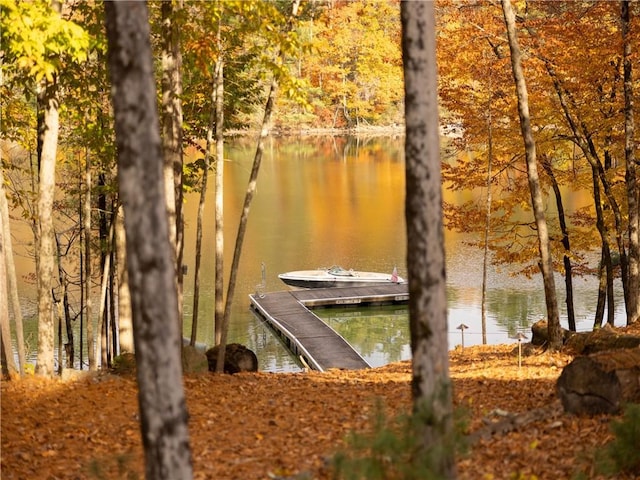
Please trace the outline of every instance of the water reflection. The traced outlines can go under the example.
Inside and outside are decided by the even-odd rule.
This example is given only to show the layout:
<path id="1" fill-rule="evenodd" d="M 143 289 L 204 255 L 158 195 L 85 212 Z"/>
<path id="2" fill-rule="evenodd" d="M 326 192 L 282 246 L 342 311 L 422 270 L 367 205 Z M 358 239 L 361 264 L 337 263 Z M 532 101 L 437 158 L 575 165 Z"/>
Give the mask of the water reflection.
<path id="1" fill-rule="evenodd" d="M 372 367 L 376 367 L 411 358 L 409 326 L 408 321 L 408 309 L 397 306 L 377 306 L 364 309 L 344 308 L 324 308 L 314 309 L 314 313 L 349 342 L 353 348 L 359 352 Z"/>

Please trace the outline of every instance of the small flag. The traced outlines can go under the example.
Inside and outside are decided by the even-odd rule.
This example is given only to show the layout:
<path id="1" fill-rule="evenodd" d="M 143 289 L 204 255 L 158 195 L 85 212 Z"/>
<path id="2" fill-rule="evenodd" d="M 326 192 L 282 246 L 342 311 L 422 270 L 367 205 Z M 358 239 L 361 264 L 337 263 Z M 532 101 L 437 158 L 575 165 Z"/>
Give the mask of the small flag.
<path id="1" fill-rule="evenodd" d="M 391 281 L 394 283 L 398 283 L 398 276 L 397 267 L 394 266 L 394 268 L 391 277 Z"/>

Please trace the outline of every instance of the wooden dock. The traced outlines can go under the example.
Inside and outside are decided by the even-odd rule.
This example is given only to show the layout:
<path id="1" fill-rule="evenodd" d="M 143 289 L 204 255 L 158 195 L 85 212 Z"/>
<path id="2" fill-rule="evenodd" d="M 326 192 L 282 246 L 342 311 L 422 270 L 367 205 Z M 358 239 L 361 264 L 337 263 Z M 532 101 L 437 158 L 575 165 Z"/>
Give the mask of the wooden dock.
<path id="1" fill-rule="evenodd" d="M 346 369 L 361 369 L 370 367 L 360 354 L 353 349 L 345 339 L 312 312 L 311 308 L 336 306 L 375 305 L 406 303 L 409 297 L 407 284 L 390 284 L 360 287 L 328 288 L 284 291 L 250 295 L 251 309 L 269 325 L 293 354 L 312 369 L 323 371 L 333 368 Z"/>

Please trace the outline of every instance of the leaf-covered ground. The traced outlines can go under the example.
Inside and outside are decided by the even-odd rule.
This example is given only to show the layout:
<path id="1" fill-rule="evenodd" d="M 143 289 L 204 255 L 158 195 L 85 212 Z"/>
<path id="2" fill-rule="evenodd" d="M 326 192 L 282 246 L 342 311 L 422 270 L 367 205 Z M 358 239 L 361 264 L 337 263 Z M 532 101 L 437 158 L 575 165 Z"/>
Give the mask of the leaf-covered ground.
<path id="1" fill-rule="evenodd" d="M 366 431 L 381 399 L 389 417 L 410 409 L 410 363 L 404 362 L 366 371 L 333 371 L 325 373 L 209 375 L 189 375 L 185 381 L 194 469 L 196 479 L 263 479 L 283 477 L 332 479 L 327 459 L 338 449 L 345 449 L 344 439 L 350 431 Z M 523 358 L 520 369 L 513 345 L 464 348 L 451 352 L 451 370 L 456 405 L 469 411 L 469 431 L 479 437 L 468 455 L 457 460 L 459 479 L 569 479 L 583 471 L 583 478 L 596 478 L 593 469 L 593 453 L 612 438 L 609 427 L 611 417 L 580 418 L 563 414 L 555 393 L 555 381 L 570 357 L 560 354 L 539 353 Z M 1 383 L 1 479 L 102 479 L 143 478 L 143 455 L 138 423 L 136 383 L 133 378 L 106 375 L 75 381 L 29 379 Z M 525 414 L 512 421 L 514 413 Z"/>

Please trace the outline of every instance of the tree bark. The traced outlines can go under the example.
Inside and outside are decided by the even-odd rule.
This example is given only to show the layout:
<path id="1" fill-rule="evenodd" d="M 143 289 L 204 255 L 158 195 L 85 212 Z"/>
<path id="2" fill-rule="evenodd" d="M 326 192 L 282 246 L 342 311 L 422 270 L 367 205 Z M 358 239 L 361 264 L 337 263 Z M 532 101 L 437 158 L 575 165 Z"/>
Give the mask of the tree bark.
<path id="1" fill-rule="evenodd" d="M 220 59 L 217 59 L 215 67 L 215 72 L 211 95 L 212 103 L 207 131 L 202 182 L 197 214 L 194 280 L 194 286 L 190 345 L 195 348 L 199 318 L 200 281 L 201 273 L 202 241 L 203 235 L 203 221 L 211 160 L 211 150 L 213 142 L 213 135 L 216 112 L 215 114 L 216 97 L 218 93 L 218 86 L 219 77 L 218 70 L 221 66 Z M 216 249 L 216 265 L 218 264 L 217 251 Z M 218 283 L 218 276 L 216 273 L 216 286 Z"/>
<path id="2" fill-rule="evenodd" d="M 24 370 L 26 363 L 23 322 L 21 308 L 18 293 L 15 265 L 13 257 L 13 252 L 10 229 L 8 204 L 4 188 L 4 174 L 2 168 L 0 168 L 0 235 L 2 235 L 3 239 L 0 245 L 5 255 L 5 262 L 8 296 L 8 300 L 13 312 L 15 327 L 20 376 L 25 374 Z"/>
<path id="3" fill-rule="evenodd" d="M 542 164 L 545 171 L 550 178 L 556 201 L 556 205 L 558 213 L 558 219 L 562 235 L 562 243 L 564 250 L 563 260 L 565 275 L 565 288 L 568 323 L 570 331 L 576 331 L 575 315 L 573 297 L 572 266 L 570 256 L 571 251 L 569 233 L 566 222 L 564 207 L 560 187 L 556 178 L 550 161 L 544 157 Z"/>
<path id="4" fill-rule="evenodd" d="M 131 307 L 131 299 L 129 289 L 126 256 L 126 236 L 124 224 L 124 213 L 122 204 L 119 204 L 115 221 L 115 237 L 117 282 L 118 296 L 118 327 L 119 353 L 134 353 L 134 346 L 133 329 Z"/>
<path id="5" fill-rule="evenodd" d="M 491 86 L 490 86 L 489 96 L 487 104 L 487 115 L 488 151 L 487 170 L 486 185 L 487 191 L 485 205 L 485 221 L 484 236 L 482 286 L 481 311 L 482 344 L 487 344 L 487 330 L 486 326 L 487 306 L 487 282 L 489 255 L 489 239 L 491 231 L 492 188 L 493 143 L 493 121 L 491 107 L 491 103 L 493 99 Z M 491 73 L 489 75 L 489 81 L 491 85 Z"/>
<path id="6" fill-rule="evenodd" d="M 181 100 L 182 94 L 182 79 L 181 74 L 182 60 L 180 46 L 179 24 L 177 20 L 182 2 L 167 1 L 162 3 L 161 8 L 163 30 L 162 35 L 162 134 L 165 155 L 164 166 L 165 193 L 169 218 L 170 234 L 170 239 L 175 248 L 175 257 L 179 312 L 180 332 L 182 332 L 182 313 L 183 279 L 182 268 L 183 246 L 182 183 L 183 152 L 182 147 L 182 130 L 183 116 Z"/>
<path id="7" fill-rule="evenodd" d="M 409 314 L 412 356 L 412 389 L 414 413 L 421 423 L 418 435 L 423 457 L 427 457 L 438 478 L 456 478 L 456 471 L 453 442 L 452 391 L 448 365 L 447 312 L 440 155 L 438 120 L 437 82 L 435 46 L 435 15 L 433 2 L 401 2 L 403 64 L 405 83 L 405 108 L 406 130 L 405 146 L 406 166 L 406 190 L 405 213 L 407 228 L 407 260 L 409 291 Z"/>
<path id="8" fill-rule="evenodd" d="M 133 317 L 142 436 L 145 453 L 146 478 L 179 480 L 193 478 L 187 423 L 187 412 L 182 381 L 180 333 L 178 329 L 178 312 L 174 247 L 170 242 L 162 172 L 163 158 L 156 104 L 156 97 L 147 6 L 141 2 L 105 2 L 105 18 L 109 50 L 109 61 L 118 155 L 118 173 L 120 193 L 125 215 L 125 228 L 127 236 L 127 257 Z"/>
<path id="9" fill-rule="evenodd" d="M 634 143 L 633 77 L 630 29 L 630 4 L 629 0 L 622 0 L 621 5 L 622 33 L 623 41 L 623 64 L 625 111 L 625 172 L 627 192 L 628 218 L 628 276 L 627 283 L 628 301 L 626 306 L 627 314 L 627 325 L 640 320 L 640 244 L 639 239 L 640 217 L 640 189 L 637 182 L 637 169 L 636 150 Z"/>
<path id="10" fill-rule="evenodd" d="M 18 376 L 18 370 L 15 364 L 11 339 L 8 304 L 8 290 L 6 270 L 6 258 L 7 252 L 5 246 L 7 242 L 4 236 L 3 220 L 0 216 L 0 340 L 2 344 L 2 368 L 3 374 L 10 378 Z M 5 195 L 1 189 L 0 194 Z"/>
<path id="11" fill-rule="evenodd" d="M 84 285 L 85 307 L 86 338 L 88 362 L 90 371 L 95 371 L 97 367 L 95 351 L 95 338 L 93 320 L 92 287 L 91 289 L 92 275 L 92 261 L 91 244 L 92 236 L 91 225 L 92 182 L 91 159 L 88 149 L 85 156 L 85 194 L 83 206 L 83 217 L 84 249 L 85 253 L 84 258 L 85 283 Z"/>
<path id="12" fill-rule="evenodd" d="M 51 84 L 45 84 L 39 96 L 39 102 L 43 113 L 39 129 L 40 143 L 38 194 L 37 207 L 37 220 L 38 224 L 37 247 L 39 254 L 39 260 L 36 265 L 37 269 L 38 299 L 38 345 L 36 365 L 36 374 L 43 376 L 50 376 L 54 374 L 54 337 L 55 329 L 51 288 L 53 280 L 55 258 L 53 214 L 53 207 L 55 187 L 55 174 L 59 121 L 57 86 L 55 82 Z"/>
<path id="13" fill-rule="evenodd" d="M 537 229 L 541 271 L 543 279 L 549 331 L 549 349 L 558 350 L 562 347 L 562 340 L 553 269 L 550 245 L 539 178 L 537 168 L 536 151 L 530 120 L 527 89 L 521 63 L 521 53 L 518 43 L 515 22 L 515 15 L 512 9 L 510 0 L 502 0 L 502 6 L 509 42 L 513 75 L 517 93 L 519 117 L 524 143 L 528 178 L 533 210 Z"/>
<path id="14" fill-rule="evenodd" d="M 221 39 L 222 19 L 218 25 L 217 37 L 219 56 L 216 62 L 215 99 L 215 132 L 216 154 L 215 187 L 215 280 L 214 291 L 215 303 L 214 322 L 215 344 L 219 346 L 222 336 L 222 329 L 224 322 L 225 303 L 224 298 L 224 87 L 224 56 Z"/>

